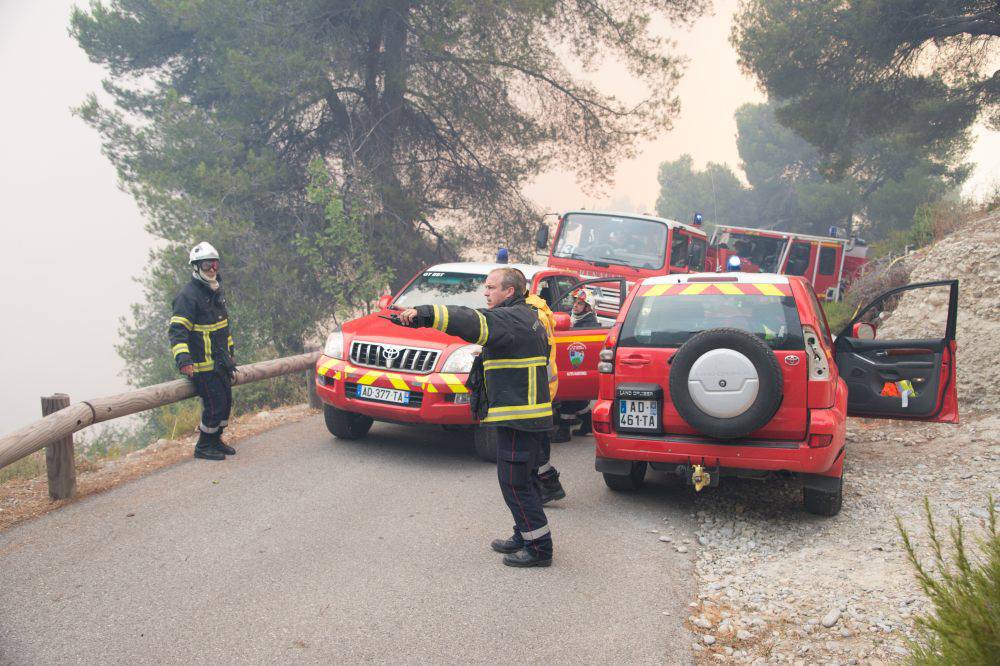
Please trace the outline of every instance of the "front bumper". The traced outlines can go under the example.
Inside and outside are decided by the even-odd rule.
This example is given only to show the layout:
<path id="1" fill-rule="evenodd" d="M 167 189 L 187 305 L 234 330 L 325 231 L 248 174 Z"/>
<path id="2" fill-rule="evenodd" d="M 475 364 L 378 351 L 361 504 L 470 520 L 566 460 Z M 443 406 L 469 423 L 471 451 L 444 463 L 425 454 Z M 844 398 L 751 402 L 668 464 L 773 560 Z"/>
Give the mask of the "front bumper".
<path id="1" fill-rule="evenodd" d="M 698 463 L 707 467 L 737 470 L 786 471 L 798 474 L 839 475 L 842 464 L 846 429 L 846 415 L 835 407 L 831 409 L 809 409 L 810 421 L 806 438 L 800 441 L 721 440 L 668 434 L 652 436 L 612 432 L 608 434 L 595 433 L 598 467 L 610 471 L 615 467 L 614 460 L 642 462 L 670 465 Z M 595 406 L 592 418 L 596 421 L 610 421 L 610 401 L 602 400 Z M 817 435 L 830 435 L 830 444 L 820 447 L 809 447 L 810 438 Z"/>
<path id="2" fill-rule="evenodd" d="M 422 375 L 388 371 L 380 369 L 354 366 L 348 362 L 322 355 L 316 365 L 316 392 L 324 403 L 345 411 L 366 415 L 376 420 L 404 423 L 450 425 L 473 425 L 477 422 L 472 416 L 468 401 L 468 391 L 464 385 L 467 375 L 436 373 Z M 356 386 L 362 384 L 407 391 L 410 395 L 410 404 L 404 405 L 357 398 Z"/>

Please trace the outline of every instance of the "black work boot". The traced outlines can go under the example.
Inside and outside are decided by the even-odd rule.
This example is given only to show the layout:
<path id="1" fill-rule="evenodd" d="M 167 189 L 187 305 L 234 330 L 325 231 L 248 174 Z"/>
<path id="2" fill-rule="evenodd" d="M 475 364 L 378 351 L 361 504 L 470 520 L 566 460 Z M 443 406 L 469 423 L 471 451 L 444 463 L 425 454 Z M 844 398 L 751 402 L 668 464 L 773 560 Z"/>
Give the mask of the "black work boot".
<path id="1" fill-rule="evenodd" d="M 224 428 L 220 427 L 220 429 L 215 438 L 216 448 L 226 455 L 236 455 L 236 449 L 232 447 L 227 444 L 221 439 Z"/>
<path id="2" fill-rule="evenodd" d="M 540 555 L 536 554 L 527 548 L 522 548 L 514 553 L 506 554 L 503 559 L 503 564 L 512 567 L 547 567 L 551 565 L 552 559 L 551 553 L 544 555 Z"/>
<path id="3" fill-rule="evenodd" d="M 194 458 L 210 460 L 224 460 L 225 456 L 223 452 L 217 448 L 216 443 L 212 435 L 201 432 L 197 443 L 194 450 Z"/>
<path id="4" fill-rule="evenodd" d="M 553 443 L 562 443 L 571 441 L 571 437 L 569 425 L 564 422 L 560 422 L 555 432 L 550 437 L 550 441 Z"/>
<path id="5" fill-rule="evenodd" d="M 572 432 L 573 435 L 580 436 L 589 435 L 592 431 L 592 424 L 591 413 L 589 412 L 580 416 L 580 427 Z"/>
<path id="6" fill-rule="evenodd" d="M 497 552 L 506 554 L 517 552 L 523 548 L 523 541 L 512 537 L 507 539 L 496 539 L 491 542 L 491 549 Z"/>
<path id="7" fill-rule="evenodd" d="M 564 498 L 566 493 L 559 480 L 559 474 L 555 471 L 551 471 L 551 473 L 539 476 L 538 479 L 538 487 L 542 505 Z"/>

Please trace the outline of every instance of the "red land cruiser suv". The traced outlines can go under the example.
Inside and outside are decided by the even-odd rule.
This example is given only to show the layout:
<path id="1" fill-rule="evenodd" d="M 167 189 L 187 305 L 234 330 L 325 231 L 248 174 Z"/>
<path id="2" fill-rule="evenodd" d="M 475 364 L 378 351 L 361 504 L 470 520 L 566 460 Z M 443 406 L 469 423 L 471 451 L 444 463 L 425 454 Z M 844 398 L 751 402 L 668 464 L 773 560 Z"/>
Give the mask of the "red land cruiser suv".
<path id="1" fill-rule="evenodd" d="M 500 264 L 463 262 L 433 265 L 415 276 L 394 298 L 387 296 L 380 300 L 378 312 L 346 322 L 340 330 L 331 334 L 316 365 L 316 390 L 324 405 L 326 425 L 333 435 L 342 439 L 363 439 L 375 420 L 398 423 L 440 425 L 449 429 L 468 429 L 477 426 L 470 410 L 466 382 L 473 360 L 482 348 L 429 328 L 411 329 L 392 324 L 386 318 L 393 310 L 429 303 L 485 307 L 483 287 L 487 274 Z M 531 292 L 544 299 L 556 315 L 557 364 L 559 377 L 558 400 L 592 400 L 598 395 L 598 359 L 606 337 L 620 310 L 618 300 L 608 304 L 610 316 L 598 316 L 598 321 L 585 328 L 570 328 L 569 312 L 573 294 L 580 286 L 615 283 L 615 293 L 624 293 L 624 280 L 601 278 L 580 282 L 576 274 L 563 269 L 523 264 L 509 264 L 525 273 Z M 495 428 L 475 428 L 475 451 L 484 459 L 495 460 Z"/>
<path id="2" fill-rule="evenodd" d="M 862 309 L 834 340 L 811 285 L 804 278 L 769 274 L 718 273 L 649 277 L 631 291 L 601 354 L 599 399 L 593 411 L 597 470 L 613 490 L 636 490 L 643 482 L 648 466 L 678 475 L 698 491 L 729 476 L 763 479 L 772 474 L 789 474 L 802 481 L 805 509 L 827 517 L 839 513 L 842 502 L 846 420 L 847 415 L 957 423 L 955 335 L 958 280 L 909 285 L 887 292 Z M 941 297 L 927 302 L 948 304 L 940 319 L 943 329 L 930 338 L 875 340 L 875 326 L 906 292 L 919 289 L 935 290 Z"/>

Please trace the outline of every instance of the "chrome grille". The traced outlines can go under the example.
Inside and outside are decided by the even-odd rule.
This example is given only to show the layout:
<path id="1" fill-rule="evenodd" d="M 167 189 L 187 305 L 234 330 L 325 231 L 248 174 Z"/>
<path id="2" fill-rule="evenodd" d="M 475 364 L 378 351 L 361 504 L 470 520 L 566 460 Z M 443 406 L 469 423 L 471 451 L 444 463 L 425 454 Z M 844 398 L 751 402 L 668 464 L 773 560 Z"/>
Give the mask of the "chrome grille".
<path id="1" fill-rule="evenodd" d="M 433 371 L 437 362 L 440 352 L 437 350 L 361 341 L 353 341 L 351 346 L 350 359 L 352 363 L 360 366 L 381 368 L 421 374 L 425 374 Z M 386 354 L 387 348 L 390 353 Z"/>

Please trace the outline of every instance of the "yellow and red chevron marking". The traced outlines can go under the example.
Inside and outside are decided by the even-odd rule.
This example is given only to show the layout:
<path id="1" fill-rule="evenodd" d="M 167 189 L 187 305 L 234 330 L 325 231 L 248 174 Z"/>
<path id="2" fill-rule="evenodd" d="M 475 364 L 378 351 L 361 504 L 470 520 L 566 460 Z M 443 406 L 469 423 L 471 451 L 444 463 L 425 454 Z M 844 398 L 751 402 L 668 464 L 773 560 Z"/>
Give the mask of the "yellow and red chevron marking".
<path id="1" fill-rule="evenodd" d="M 423 376 L 411 376 L 404 378 L 401 374 L 382 370 L 356 367 L 345 361 L 337 359 L 329 359 L 317 366 L 317 373 L 339 380 L 354 381 L 360 384 L 373 385 L 402 390 L 420 390 L 430 393 L 467 393 L 468 389 L 456 375 L 451 373 L 434 373 Z"/>
<path id="2" fill-rule="evenodd" d="M 791 296 L 790 284 L 758 283 L 738 283 L 730 282 L 708 283 L 663 284 L 645 286 L 638 296 L 691 295 L 738 295 Z"/>

